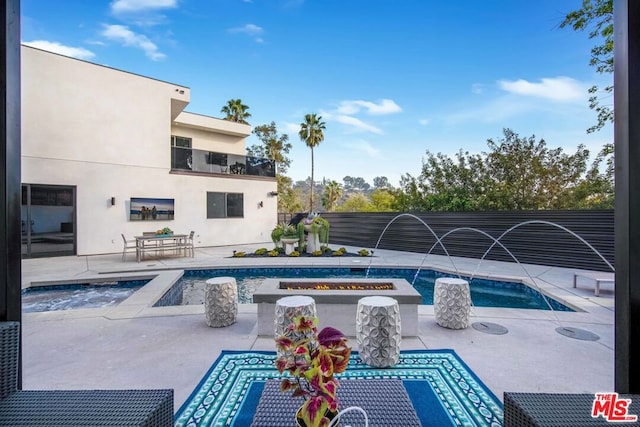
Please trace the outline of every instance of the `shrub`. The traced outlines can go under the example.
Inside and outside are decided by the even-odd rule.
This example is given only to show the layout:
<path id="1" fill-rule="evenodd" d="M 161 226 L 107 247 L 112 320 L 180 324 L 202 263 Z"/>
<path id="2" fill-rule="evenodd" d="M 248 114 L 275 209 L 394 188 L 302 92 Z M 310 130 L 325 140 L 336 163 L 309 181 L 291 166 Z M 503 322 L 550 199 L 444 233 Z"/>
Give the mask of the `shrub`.
<path id="1" fill-rule="evenodd" d="M 332 256 L 341 256 L 345 253 L 340 250 L 335 250 L 337 251 L 333 251 Z"/>
<path id="2" fill-rule="evenodd" d="M 286 223 L 282 222 L 278 224 L 277 224 L 275 228 L 272 230 L 271 234 L 271 238 L 273 242 L 277 245 L 279 242 L 281 237 L 284 233 L 284 230 L 287 225 Z"/>
<path id="3" fill-rule="evenodd" d="M 239 251 L 238 252 L 234 251 L 233 256 L 234 257 L 243 257 L 245 256 L 245 252 Z"/>
<path id="4" fill-rule="evenodd" d="M 366 249 L 362 249 L 357 253 L 361 256 L 366 257 L 370 255 L 369 251 Z"/>
<path id="5" fill-rule="evenodd" d="M 312 256 L 321 256 L 323 253 L 323 251 L 321 250 L 316 250 L 311 253 Z"/>
<path id="6" fill-rule="evenodd" d="M 265 248 L 258 248 L 260 249 L 256 249 L 254 253 L 259 256 L 263 255 L 269 251 Z"/>
<path id="7" fill-rule="evenodd" d="M 275 250 L 272 250 L 268 252 L 268 256 L 273 257 L 277 257 L 280 253 L 279 251 L 274 249 Z"/>
<path id="8" fill-rule="evenodd" d="M 293 250 L 295 251 L 293 251 L 288 255 L 291 257 L 298 257 L 300 256 L 300 252 Z"/>

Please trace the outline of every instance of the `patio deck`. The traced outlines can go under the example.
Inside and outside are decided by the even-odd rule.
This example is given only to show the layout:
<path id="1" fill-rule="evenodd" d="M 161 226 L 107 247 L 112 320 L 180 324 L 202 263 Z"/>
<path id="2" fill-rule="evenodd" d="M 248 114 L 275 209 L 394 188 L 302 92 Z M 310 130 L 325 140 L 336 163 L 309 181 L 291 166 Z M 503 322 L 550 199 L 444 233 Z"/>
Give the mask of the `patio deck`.
<path id="1" fill-rule="evenodd" d="M 204 306 L 161 307 L 152 309 L 129 306 L 23 314 L 23 389 L 85 389 L 172 388 L 175 392 L 175 409 L 179 408 L 222 350 L 274 350 L 274 340 L 257 336 L 257 307 L 253 304 L 240 304 L 237 324 L 224 328 L 210 328 L 204 323 Z M 484 261 L 478 266 L 478 260 L 453 258 L 460 274 L 477 272 L 474 276 L 504 279 L 533 279 L 536 285 L 554 297 L 584 311 L 573 313 L 515 309 L 473 307 L 471 322 L 493 322 L 509 329 L 506 335 L 492 335 L 472 329 L 451 330 L 436 326 L 432 306 L 419 306 L 418 337 L 403 339 L 402 350 L 452 348 L 501 400 L 504 391 L 527 392 L 592 393 L 614 390 L 614 301 L 612 284 L 603 284 L 598 298 L 591 287 L 573 288 L 573 269 Z M 195 258 L 173 258 L 136 263 L 132 256 L 124 263 L 119 254 L 32 259 L 22 261 L 23 285 L 36 281 L 114 276 L 122 277 L 131 272 L 211 267 L 288 266 L 327 266 L 418 267 L 452 270 L 451 261 L 445 257 L 420 254 L 376 249 L 374 258 L 277 258 L 241 259 L 229 258 L 233 250 L 251 251 L 259 247 L 272 247 L 271 242 L 246 246 L 196 248 Z M 559 326 L 580 328 L 599 335 L 599 341 L 585 341 L 569 338 L 554 331 Z M 361 248 L 345 246 L 354 253 Z M 355 338 L 349 341 L 357 349 Z"/>

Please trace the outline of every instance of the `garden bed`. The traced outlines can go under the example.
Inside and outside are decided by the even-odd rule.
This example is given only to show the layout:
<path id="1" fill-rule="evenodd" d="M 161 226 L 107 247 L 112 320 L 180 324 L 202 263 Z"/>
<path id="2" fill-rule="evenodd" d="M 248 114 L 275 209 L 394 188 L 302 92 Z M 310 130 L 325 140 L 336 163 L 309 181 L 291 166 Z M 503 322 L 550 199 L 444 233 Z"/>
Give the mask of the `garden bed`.
<path id="1" fill-rule="evenodd" d="M 372 253 L 366 249 L 362 249 L 363 253 L 346 251 L 344 248 L 323 250 L 319 253 L 308 253 L 304 251 L 298 253 L 287 255 L 282 249 L 268 250 L 264 247 L 253 252 L 246 252 L 234 251 L 230 258 L 271 258 L 284 257 L 288 258 L 292 257 L 305 258 L 311 258 L 328 257 L 332 258 L 337 257 L 348 257 L 369 258 L 373 257 Z"/>

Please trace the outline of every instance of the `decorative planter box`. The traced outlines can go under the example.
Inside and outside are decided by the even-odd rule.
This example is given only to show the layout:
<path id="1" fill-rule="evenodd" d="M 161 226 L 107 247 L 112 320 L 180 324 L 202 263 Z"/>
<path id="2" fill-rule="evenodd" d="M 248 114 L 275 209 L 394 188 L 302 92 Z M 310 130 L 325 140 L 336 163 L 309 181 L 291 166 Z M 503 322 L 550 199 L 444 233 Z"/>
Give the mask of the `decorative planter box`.
<path id="1" fill-rule="evenodd" d="M 395 299 L 399 303 L 402 326 L 402 336 L 417 336 L 418 328 L 417 306 L 422 304 L 422 296 L 404 279 L 287 279 L 273 278 L 264 280 L 262 284 L 253 294 L 253 303 L 258 304 L 258 334 L 262 336 L 274 336 L 274 322 L 276 301 L 283 297 L 295 295 L 306 295 L 311 297 L 315 300 L 319 322 L 319 328 L 326 326 L 331 326 L 340 330 L 347 336 L 356 337 L 356 311 L 358 302 L 361 298 L 369 296 L 386 296 Z M 386 287 L 390 284 L 392 289 L 380 289 Z M 322 289 L 315 289 L 316 285 Z M 300 289 L 287 289 L 296 287 Z"/>

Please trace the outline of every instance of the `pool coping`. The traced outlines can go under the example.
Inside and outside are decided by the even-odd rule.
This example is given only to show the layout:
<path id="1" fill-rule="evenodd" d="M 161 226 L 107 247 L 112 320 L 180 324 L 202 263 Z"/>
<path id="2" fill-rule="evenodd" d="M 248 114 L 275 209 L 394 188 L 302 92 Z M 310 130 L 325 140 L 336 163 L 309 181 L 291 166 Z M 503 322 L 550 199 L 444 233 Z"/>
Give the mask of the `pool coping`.
<path id="1" fill-rule="evenodd" d="M 66 284 L 73 282 L 79 283 L 94 280 L 118 279 L 125 280 L 153 277 L 147 285 L 116 306 L 102 308 L 80 309 L 30 313 L 22 313 L 25 315 L 48 319 L 103 317 L 110 319 L 126 319 L 144 317 L 195 315 L 204 315 L 204 305 L 152 307 L 187 270 L 202 270 L 264 268 L 347 268 L 347 265 L 324 264 L 267 265 L 263 264 L 249 265 L 202 265 L 179 268 L 171 267 L 132 271 L 112 270 L 66 280 Z M 367 268 L 408 269 L 422 269 L 487 279 L 522 283 L 572 308 L 576 312 L 562 312 L 546 310 L 485 307 L 472 307 L 471 316 L 509 317 L 609 324 L 614 309 L 600 303 L 599 298 L 586 298 L 576 294 L 569 289 L 530 275 L 526 278 L 507 274 L 488 274 L 459 269 L 455 271 L 432 265 L 376 265 L 367 265 Z M 258 313 L 257 304 L 239 304 L 239 313 Z M 418 316 L 433 316 L 433 305 L 418 305 Z M 59 283 L 64 280 L 30 282 L 42 284 Z"/>

